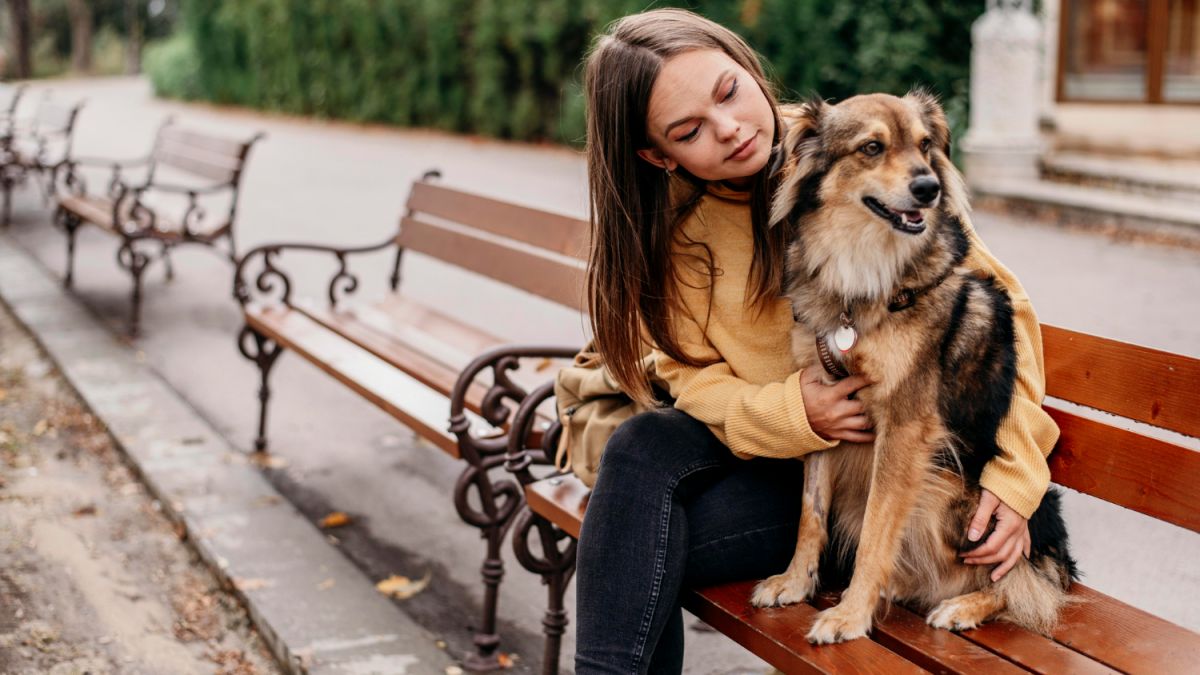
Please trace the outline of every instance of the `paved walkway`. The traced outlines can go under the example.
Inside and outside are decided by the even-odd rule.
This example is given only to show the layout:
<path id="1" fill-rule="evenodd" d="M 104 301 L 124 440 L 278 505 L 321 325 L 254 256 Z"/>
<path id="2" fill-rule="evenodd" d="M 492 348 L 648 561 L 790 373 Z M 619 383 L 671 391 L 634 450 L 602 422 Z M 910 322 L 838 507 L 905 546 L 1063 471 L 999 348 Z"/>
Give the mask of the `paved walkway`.
<path id="1" fill-rule="evenodd" d="M 60 94 L 88 97 L 76 137 L 78 154 L 127 156 L 147 147 L 158 123 L 169 113 L 184 122 L 239 135 L 265 129 L 269 137 L 253 150 L 246 179 L 239 237 L 243 245 L 282 239 L 347 243 L 381 241 L 394 230 L 410 182 L 430 166 L 442 169 L 445 183 L 576 215 L 585 210 L 584 165 L 579 153 L 559 148 L 504 143 L 439 134 L 305 121 L 152 100 L 140 80 L 117 79 L 54 83 Z M 334 509 L 353 513 L 359 525 L 340 539 L 343 550 L 372 577 L 433 570 L 435 584 L 404 606 L 417 621 L 438 634 L 456 632 L 465 639 L 474 609 L 453 610 L 466 597 L 478 603 L 478 535 L 458 522 L 448 496 L 459 466 L 438 452 L 419 446 L 403 428 L 291 354 L 282 358 L 274 374 L 272 445 L 287 466 L 269 472 L 271 480 L 305 513 L 315 519 Z M 1095 236 L 1017 222 L 981 213 L 974 220 L 987 245 L 1020 276 L 1045 322 L 1200 357 L 1200 256 L 1195 252 L 1116 244 Z M 179 274 L 172 284 L 161 283 L 161 268 L 149 271 L 143 337 L 132 347 L 236 446 L 247 448 L 254 430 L 256 371 L 233 347 L 240 316 L 230 296 L 230 268 L 207 251 L 181 251 L 174 257 Z M 1190 600 L 1200 592 L 1200 537 L 1083 497 L 1071 497 L 1066 509 L 1087 583 L 1192 628 L 1200 628 L 1200 609 Z M 410 292 L 426 295 L 511 339 L 578 344 L 584 332 L 581 319 L 553 306 L 518 314 L 505 310 L 508 292 L 432 261 L 410 260 L 404 280 Z M 82 230 L 76 279 L 79 297 L 116 330 L 124 330 L 129 282 L 116 271 L 114 243 L 92 231 Z M 501 600 L 505 635 L 519 653 L 535 655 L 544 589 L 510 558 Z M 30 189 L 17 201 L 12 237 L 53 271 L 61 270 L 65 246 Z M 719 636 L 689 631 L 688 673 L 758 672 L 764 668 Z M 378 260 L 359 268 L 367 286 L 382 287 L 388 260 Z M 318 264 L 297 261 L 319 279 L 327 279 Z"/>

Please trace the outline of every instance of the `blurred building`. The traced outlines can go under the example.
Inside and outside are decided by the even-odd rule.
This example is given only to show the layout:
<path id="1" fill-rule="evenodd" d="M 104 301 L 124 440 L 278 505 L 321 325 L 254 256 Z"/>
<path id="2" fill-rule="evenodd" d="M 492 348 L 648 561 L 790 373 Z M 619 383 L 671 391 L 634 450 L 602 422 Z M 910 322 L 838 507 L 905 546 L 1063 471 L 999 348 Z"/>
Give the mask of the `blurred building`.
<path id="1" fill-rule="evenodd" d="M 1041 121 L 1056 149 L 1145 153 L 1200 158 L 1200 0 L 1046 0 L 1042 3 L 1044 44 L 1042 78 L 1043 103 Z"/>
<path id="2" fill-rule="evenodd" d="M 1200 249 L 1200 0 L 1043 0 L 1040 17 L 1031 12 L 1032 0 L 988 0 L 988 10 L 972 27 L 971 124 L 962 144 L 967 177 L 978 202 L 1069 225 L 1096 225 L 1117 236 L 1147 238 Z"/>

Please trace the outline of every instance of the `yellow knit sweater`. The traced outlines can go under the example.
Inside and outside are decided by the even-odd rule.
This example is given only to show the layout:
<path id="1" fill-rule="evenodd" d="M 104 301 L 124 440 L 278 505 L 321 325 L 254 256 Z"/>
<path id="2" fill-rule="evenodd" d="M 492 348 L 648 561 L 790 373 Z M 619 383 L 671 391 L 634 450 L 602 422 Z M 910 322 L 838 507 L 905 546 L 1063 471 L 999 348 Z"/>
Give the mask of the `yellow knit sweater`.
<path id="1" fill-rule="evenodd" d="M 837 445 L 818 436 L 807 423 L 799 376 L 793 365 L 790 342 L 793 318 L 788 299 L 772 300 L 760 314 L 748 304 L 747 284 L 754 252 L 747 194 L 712 185 L 681 229 L 684 241 L 676 241 L 682 312 L 671 320 L 683 351 L 701 362 L 715 361 L 706 367 L 689 367 L 655 349 L 654 356 L 658 375 L 667 383 L 676 407 L 708 425 L 736 456 L 747 458 L 754 456 L 793 458 Z M 1039 504 L 1050 482 L 1046 458 L 1058 438 L 1058 428 L 1040 406 L 1045 390 L 1041 337 L 1037 319 L 1027 295 L 1013 274 L 987 251 L 968 222 L 964 221 L 972 247 L 966 266 L 992 274 L 1007 289 L 1013 304 L 1017 343 L 1018 378 L 1013 403 L 997 434 L 1002 453 L 985 466 L 980 483 L 1027 519 Z M 707 268 L 693 257 L 702 250 L 687 242 L 705 243 L 711 251 L 716 271 L 710 300 Z"/>

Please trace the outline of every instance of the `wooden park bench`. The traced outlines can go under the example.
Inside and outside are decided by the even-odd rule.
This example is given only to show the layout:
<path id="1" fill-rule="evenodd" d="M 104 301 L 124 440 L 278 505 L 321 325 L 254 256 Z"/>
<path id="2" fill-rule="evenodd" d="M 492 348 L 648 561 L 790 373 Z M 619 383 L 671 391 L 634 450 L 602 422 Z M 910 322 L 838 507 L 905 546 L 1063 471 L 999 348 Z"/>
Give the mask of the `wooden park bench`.
<path id="1" fill-rule="evenodd" d="M 260 370 L 260 410 L 255 449 L 265 451 L 270 372 L 279 355 L 287 349 L 311 362 L 451 456 L 466 462 L 453 494 L 455 508 L 463 521 L 480 530 L 486 542 L 482 573 L 485 597 L 474 641 L 477 650 L 465 660 L 468 669 L 482 671 L 498 668 L 497 600 L 504 569 L 499 548 L 523 500 L 521 488 L 504 469 L 507 438 L 502 434 L 517 403 L 529 395 L 522 381 L 542 382 L 542 348 L 502 349 L 503 341 L 485 329 L 459 320 L 444 308 L 422 302 L 400 284 L 401 261 L 415 254 L 437 260 L 578 311 L 584 266 L 575 247 L 586 238 L 587 222 L 471 194 L 437 184 L 435 171 L 413 184 L 397 234 L 374 246 L 342 248 L 304 244 L 269 244 L 249 251 L 238 266 L 233 289 L 243 308 L 245 326 L 239 337 L 239 348 Z M 326 256 L 336 267 L 321 301 L 292 297 L 293 277 L 283 269 L 280 259 L 304 253 Z M 350 261 L 373 253 L 393 256 L 387 290 L 378 297 L 358 302 L 359 277 L 349 267 Z M 448 410 L 456 422 L 447 428 Z M 482 351 L 489 356 L 471 362 Z M 459 379 L 464 370 L 474 375 Z"/>
<path id="2" fill-rule="evenodd" d="M 23 89 L 6 85 L 7 89 L 0 92 L 0 110 L 4 106 L 6 98 L 10 107 L 3 122 L 3 135 L 0 139 L 0 189 L 3 193 L 2 224 L 6 227 L 10 224 L 12 190 L 32 175 L 41 180 L 39 187 L 45 197 L 49 197 L 50 187 L 59 168 L 70 155 L 75 125 L 82 103 L 66 104 L 46 94 L 39 103 L 33 117 L 26 124 L 15 118 L 15 109 Z"/>
<path id="3" fill-rule="evenodd" d="M 27 85 L 17 85 L 6 83 L 0 83 L 0 146 L 7 147 L 12 138 L 16 119 L 16 110 Z"/>
<path id="4" fill-rule="evenodd" d="M 119 239 L 117 262 L 132 278 L 130 333 L 137 334 L 140 322 L 143 272 L 155 258 L 164 260 L 168 280 L 174 277 L 169 255 L 172 248 L 187 244 L 198 244 L 218 249 L 224 241 L 224 255 L 236 263 L 237 255 L 234 225 L 241 182 L 250 148 L 264 134 L 258 134 L 247 140 L 236 140 L 178 127 L 170 119 L 159 128 L 149 155 L 135 159 L 71 158 L 64 162 L 56 181 L 58 206 L 54 220 L 66 233 L 67 257 L 64 286 L 72 287 L 76 237 L 79 227 L 90 224 Z M 89 177 L 103 188 L 88 190 Z"/>
<path id="5" fill-rule="evenodd" d="M 1200 669 L 1200 635 L 1076 583 L 1071 594 L 1079 601 L 1064 612 L 1059 628 L 1048 638 L 997 622 L 960 634 L 928 627 L 922 615 L 894 606 L 876 624 L 870 638 L 815 648 L 804 639 L 817 611 L 837 603 L 837 593 L 823 593 L 808 604 L 758 610 L 747 602 L 757 579 L 686 591 L 684 605 L 689 611 L 784 672 L 1085 673 L 1141 672 L 1154 674 L 1196 672 Z M 1048 393 L 1046 407 L 1063 432 L 1050 461 L 1053 482 L 1197 533 L 1200 528 L 1200 453 L 1159 437 L 1126 430 L 1126 419 L 1191 437 L 1200 436 L 1200 360 L 1043 325 Z M 562 427 L 554 420 L 548 426 L 534 415 L 554 394 L 548 381 L 522 401 L 511 423 L 506 466 L 524 486 L 527 506 L 514 522 L 513 547 L 524 567 L 542 575 L 550 595 L 544 623 L 546 638 L 543 673 L 557 673 L 561 636 L 567 623 L 562 599 L 575 567 L 575 545 L 586 510 L 588 490 L 574 475 L 537 476 L 533 465 L 548 464 Z"/>

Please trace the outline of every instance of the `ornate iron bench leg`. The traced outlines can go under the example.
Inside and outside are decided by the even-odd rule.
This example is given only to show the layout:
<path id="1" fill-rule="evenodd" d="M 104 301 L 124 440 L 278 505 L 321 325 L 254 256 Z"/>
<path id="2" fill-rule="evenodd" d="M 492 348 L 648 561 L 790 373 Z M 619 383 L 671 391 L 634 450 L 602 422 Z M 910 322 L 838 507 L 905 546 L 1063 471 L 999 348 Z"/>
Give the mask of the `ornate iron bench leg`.
<path id="1" fill-rule="evenodd" d="M 137 249 L 135 240 L 125 240 L 118 251 L 117 259 L 120 266 L 130 272 L 133 281 L 131 314 L 130 325 L 130 336 L 138 336 L 140 329 L 140 320 L 142 296 L 142 278 L 144 271 L 150 260 L 148 256 Z"/>
<path id="2" fill-rule="evenodd" d="M 65 288 L 71 288 L 73 284 L 73 271 L 76 246 L 76 234 L 82 222 L 80 217 L 60 207 L 56 212 L 56 221 L 65 230 L 67 239 L 67 253 L 65 274 L 63 282 Z"/>
<path id="3" fill-rule="evenodd" d="M 505 570 L 499 551 L 517 509 L 522 503 L 521 491 L 515 481 L 505 479 L 495 480 L 489 475 L 492 470 L 501 469 L 505 458 L 500 456 L 483 457 L 472 448 L 464 448 L 463 456 L 469 464 L 459 477 L 454 492 L 456 510 L 465 522 L 481 530 L 486 543 L 486 552 L 481 571 L 484 587 L 484 598 L 480 625 L 474 637 L 476 652 L 464 659 L 464 664 L 471 672 L 486 672 L 500 668 L 497 651 L 500 643 L 497 627 L 498 593 Z M 478 508 L 472 504 L 468 494 L 476 492 Z"/>
<path id="4" fill-rule="evenodd" d="M 7 169 L 0 169 L 0 188 L 3 192 L 3 205 L 2 220 L 1 224 L 6 228 L 10 225 L 11 220 L 12 200 L 12 190 L 14 185 L 14 181 L 8 174 Z"/>
<path id="5" fill-rule="evenodd" d="M 270 397 L 269 378 L 270 372 L 277 358 L 285 350 L 278 343 L 262 335 L 248 326 L 244 326 L 238 338 L 238 347 L 243 356 L 256 363 L 260 372 L 260 386 L 258 394 L 260 405 L 258 429 L 254 443 L 255 451 L 264 452 L 267 446 L 266 431 L 267 410 Z"/>
<path id="6" fill-rule="evenodd" d="M 174 280 L 174 273 L 173 264 L 170 255 L 173 245 L 167 242 L 162 242 L 160 256 L 165 265 L 166 279 L 169 282 Z"/>
<path id="7" fill-rule="evenodd" d="M 547 607 L 543 621 L 545 639 L 542 675 L 554 675 L 558 674 L 562 637 L 569 622 L 564 605 L 564 596 L 575 570 L 576 541 L 542 517 L 535 514 L 526 507 L 522 509 L 515 522 L 512 543 L 517 558 L 526 569 L 542 576 L 543 582 L 547 587 Z M 542 556 L 535 555 L 529 534 L 536 527 L 542 550 Z M 566 546 L 560 549 L 558 544 L 566 540 Z"/>

